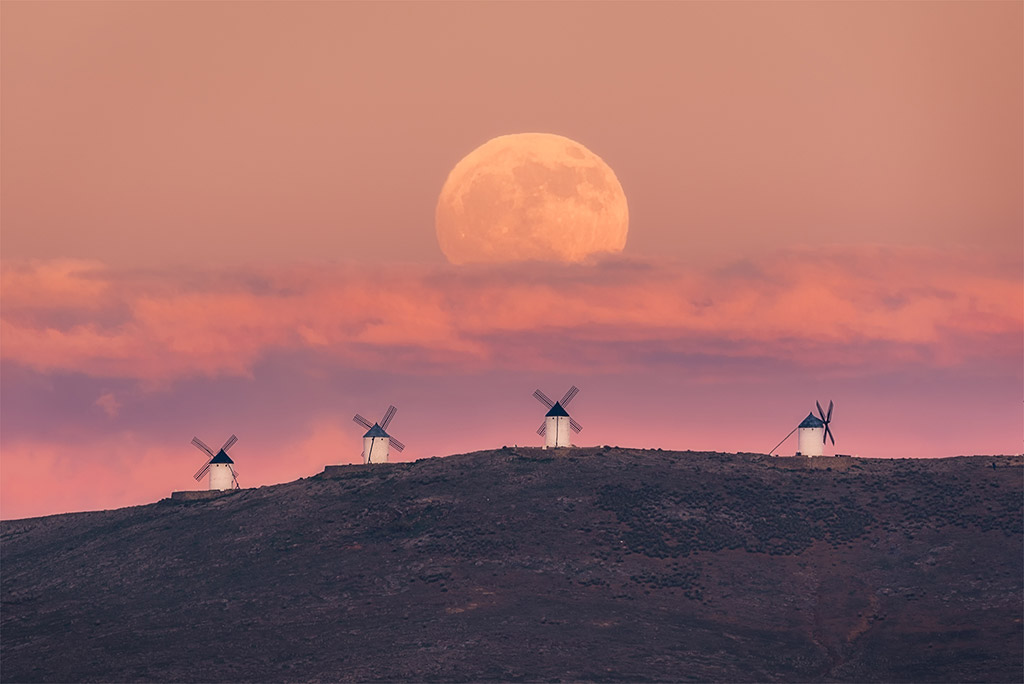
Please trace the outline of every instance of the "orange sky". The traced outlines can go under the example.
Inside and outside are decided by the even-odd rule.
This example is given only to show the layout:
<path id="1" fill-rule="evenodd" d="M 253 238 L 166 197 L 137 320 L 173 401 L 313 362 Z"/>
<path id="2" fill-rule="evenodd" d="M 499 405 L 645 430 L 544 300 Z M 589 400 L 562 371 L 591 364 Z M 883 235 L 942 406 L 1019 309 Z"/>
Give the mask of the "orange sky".
<path id="1" fill-rule="evenodd" d="M 349 416 L 399 405 L 395 428 L 412 458 L 535 440 L 533 388 L 557 394 L 575 382 L 582 443 L 766 451 L 819 400 L 836 399 L 838 451 L 890 457 L 1021 451 L 1022 328 L 1024 249 L 1024 4 L 1012 2 L 876 3 L 6 3 L 0 4 L 0 422 L 0 516 L 8 517 L 145 502 L 189 486 L 199 453 L 187 445 L 194 433 L 212 443 L 236 431 L 243 484 L 267 484 L 359 458 L 358 431 Z M 445 264 L 432 224 L 437 195 L 454 163 L 492 136 L 527 131 L 559 133 L 585 144 L 613 168 L 629 200 L 630 231 L 622 256 L 589 266 L 462 268 Z M 454 414 L 474 417 L 461 442 L 446 429 Z"/>
<path id="2" fill-rule="evenodd" d="M 537 130 L 565 134 L 594 150 L 614 168 L 631 202 L 631 253 L 682 256 L 800 244 L 876 242 L 938 246 L 1020 247 L 1022 116 L 1021 3 L 480 3 L 87 3 L 4 3 L 2 66 L 4 257 L 91 257 L 115 264 L 377 257 L 383 243 L 394 260 L 441 261 L 432 230 L 433 206 L 448 170 L 471 149 L 497 134 Z"/>

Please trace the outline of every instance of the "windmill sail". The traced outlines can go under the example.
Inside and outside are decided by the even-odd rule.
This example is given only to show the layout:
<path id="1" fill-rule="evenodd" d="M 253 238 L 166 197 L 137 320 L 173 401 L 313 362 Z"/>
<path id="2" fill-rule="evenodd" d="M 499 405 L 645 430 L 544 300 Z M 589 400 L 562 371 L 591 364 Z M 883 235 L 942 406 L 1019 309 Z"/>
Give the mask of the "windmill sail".
<path id="1" fill-rule="evenodd" d="M 209 471 L 210 465 L 209 461 L 206 461 L 197 472 L 193 476 L 196 481 L 201 480 L 204 475 Z"/>
<path id="2" fill-rule="evenodd" d="M 397 411 L 396 406 L 390 405 L 380 423 L 381 429 L 387 430 L 388 426 L 394 417 L 394 416 Z"/>
<path id="3" fill-rule="evenodd" d="M 191 443 L 198 448 L 203 451 L 212 459 L 215 455 L 213 451 L 204 443 L 196 437 L 194 437 Z"/>
<path id="4" fill-rule="evenodd" d="M 207 457 L 202 465 L 193 476 L 196 481 L 201 480 L 209 470 L 213 463 L 232 463 L 230 457 L 228 457 L 227 452 L 238 440 L 237 436 L 232 434 L 218 452 L 214 453 L 212 449 L 209 447 L 197 437 L 193 437 L 191 443 L 206 454 Z"/>
<path id="5" fill-rule="evenodd" d="M 554 406 L 555 402 L 548 397 L 538 388 L 532 395 L 536 398 L 549 409 Z"/>
<path id="6" fill-rule="evenodd" d="M 833 446 L 836 444 L 830 428 L 830 423 L 834 405 L 830 399 L 827 414 L 822 408 L 819 402 L 816 401 L 816 405 L 822 422 L 824 425 L 824 431 L 822 435 L 822 442 L 824 445 L 826 438 L 830 440 Z"/>

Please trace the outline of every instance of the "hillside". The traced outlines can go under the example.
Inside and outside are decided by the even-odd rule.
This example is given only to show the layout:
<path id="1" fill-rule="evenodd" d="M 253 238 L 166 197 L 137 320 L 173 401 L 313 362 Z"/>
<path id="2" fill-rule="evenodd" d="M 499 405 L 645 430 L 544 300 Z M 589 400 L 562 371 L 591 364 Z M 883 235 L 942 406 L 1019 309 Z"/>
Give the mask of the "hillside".
<path id="1" fill-rule="evenodd" d="M 626 450 L 608 447 L 549 451 L 513 448 L 380 466 L 351 466 L 283 485 L 241 491 L 208 500 L 2 522 L 2 681 L 628 680 L 633 681 L 1019 681 L 1024 670 L 1022 507 L 1024 460 L 1020 456 L 911 460 L 769 458 L 761 455 Z"/>

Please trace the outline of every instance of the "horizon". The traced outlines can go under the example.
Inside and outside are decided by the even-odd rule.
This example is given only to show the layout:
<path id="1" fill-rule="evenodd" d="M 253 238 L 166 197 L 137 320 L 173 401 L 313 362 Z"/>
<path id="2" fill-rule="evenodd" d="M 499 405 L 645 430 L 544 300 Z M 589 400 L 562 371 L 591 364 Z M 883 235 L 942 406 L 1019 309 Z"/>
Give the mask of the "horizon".
<path id="1" fill-rule="evenodd" d="M 4 4 L 0 36 L 2 79 L 0 318 L 0 519 L 150 504 L 177 490 L 206 488 L 191 478 L 203 458 L 188 441 L 240 438 L 232 452 L 243 488 L 287 482 L 360 459 L 362 433 L 352 415 L 376 419 L 392 404 L 399 409 L 388 431 L 409 446 L 393 462 L 514 446 L 541 446 L 536 388 L 554 397 L 577 384 L 571 415 L 584 427 L 573 443 L 764 454 L 821 402 L 835 401 L 833 452 L 868 458 L 925 458 L 1022 453 L 1024 364 L 1024 48 L 1021 3 L 837 4 L 337 4 Z M 438 242 L 441 193 L 455 166 L 493 138 L 526 132 L 562 135 L 600 158 L 620 184 L 629 212 L 625 246 L 572 263 L 525 261 L 534 254 L 502 247 L 508 262 L 452 264 Z M 777 452 L 793 455 L 795 434 Z"/>
<path id="2" fill-rule="evenodd" d="M 229 488 L 224 490 L 188 489 L 170 492 L 160 499 L 117 507 L 52 513 L 43 515 L 0 519 L 4 522 L 21 522 L 57 516 L 112 512 L 167 503 L 194 503 L 246 491 L 294 485 L 304 481 L 344 478 L 348 467 L 371 469 L 393 465 L 409 465 L 442 459 L 502 454 L 507 452 L 514 458 L 522 450 L 550 453 L 548 460 L 619 456 L 626 452 L 641 452 L 655 456 L 676 457 L 681 456 L 754 458 L 754 462 L 762 462 L 766 459 L 785 459 L 779 463 L 787 469 L 797 473 L 809 469 L 856 473 L 856 462 L 930 462 L 969 459 L 999 459 L 1010 462 L 1006 467 L 1013 467 L 1014 459 L 1024 458 L 1024 454 L 977 454 L 930 458 L 869 458 L 846 454 L 805 455 L 797 454 L 782 455 L 751 452 L 731 452 L 676 450 L 609 445 L 558 447 L 545 447 L 541 445 L 503 445 L 503 446 L 449 454 L 426 456 L 411 460 L 390 460 L 386 463 L 364 463 L 326 464 L 322 470 L 287 481 L 267 483 L 254 487 Z M 996 460 L 990 466 L 996 469 Z M 678 463 L 678 459 L 673 459 L 671 463 Z"/>

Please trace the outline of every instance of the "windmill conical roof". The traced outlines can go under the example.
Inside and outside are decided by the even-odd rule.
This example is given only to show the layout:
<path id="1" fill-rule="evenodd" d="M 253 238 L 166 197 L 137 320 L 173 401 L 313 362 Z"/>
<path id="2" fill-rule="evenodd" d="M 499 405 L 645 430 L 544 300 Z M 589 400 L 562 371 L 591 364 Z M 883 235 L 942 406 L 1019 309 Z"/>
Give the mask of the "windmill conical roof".
<path id="1" fill-rule="evenodd" d="M 374 438 L 383 437 L 385 438 L 389 436 L 385 431 L 385 430 L 375 423 L 364 435 L 364 438 Z"/>
<path id="2" fill-rule="evenodd" d="M 222 449 L 208 462 L 211 464 L 231 464 L 235 462 L 228 456 L 226 452 Z"/>
<path id="3" fill-rule="evenodd" d="M 569 415 L 559 402 L 555 402 L 555 403 L 547 413 L 546 412 L 546 417 L 568 417 Z"/>
<path id="4" fill-rule="evenodd" d="M 802 421 L 798 427 L 803 428 L 819 428 L 824 426 L 823 420 L 821 420 L 812 413 L 809 413 L 807 417 Z"/>

